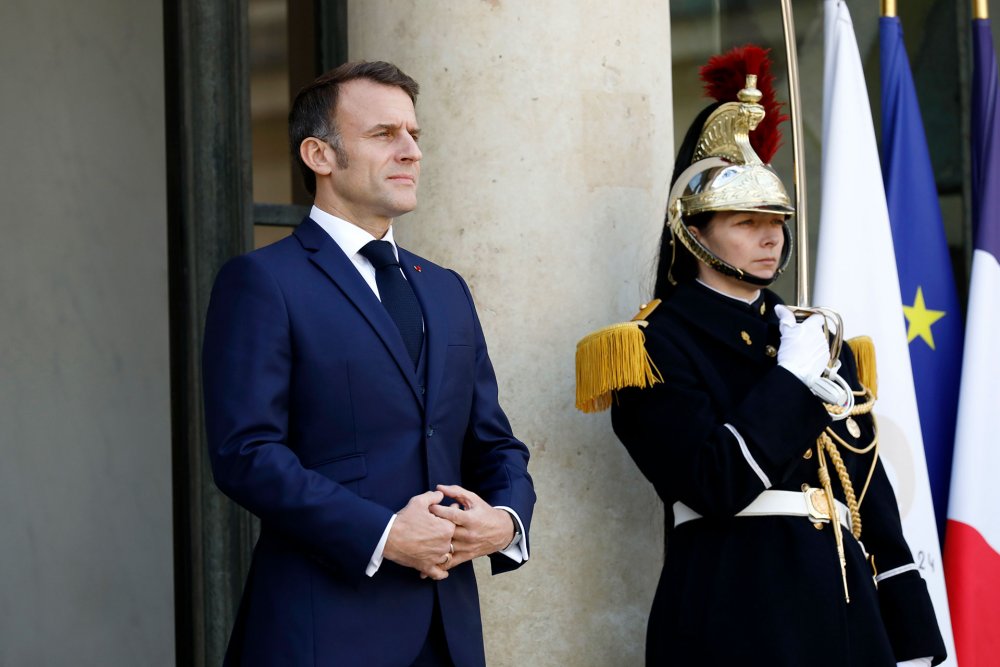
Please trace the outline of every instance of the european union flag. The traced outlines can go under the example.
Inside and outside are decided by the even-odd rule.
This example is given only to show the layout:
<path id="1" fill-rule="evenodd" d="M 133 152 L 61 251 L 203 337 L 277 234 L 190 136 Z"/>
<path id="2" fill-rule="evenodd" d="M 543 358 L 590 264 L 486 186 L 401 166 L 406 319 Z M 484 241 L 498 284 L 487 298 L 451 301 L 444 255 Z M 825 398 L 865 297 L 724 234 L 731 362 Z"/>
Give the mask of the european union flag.
<path id="1" fill-rule="evenodd" d="M 962 354 L 963 326 L 951 263 L 945 236 L 935 182 L 918 102 L 898 17 L 881 17 L 880 22 L 880 46 L 882 89 L 882 167 L 897 266 L 920 421 L 939 536 L 943 537 L 948 502 Z"/>

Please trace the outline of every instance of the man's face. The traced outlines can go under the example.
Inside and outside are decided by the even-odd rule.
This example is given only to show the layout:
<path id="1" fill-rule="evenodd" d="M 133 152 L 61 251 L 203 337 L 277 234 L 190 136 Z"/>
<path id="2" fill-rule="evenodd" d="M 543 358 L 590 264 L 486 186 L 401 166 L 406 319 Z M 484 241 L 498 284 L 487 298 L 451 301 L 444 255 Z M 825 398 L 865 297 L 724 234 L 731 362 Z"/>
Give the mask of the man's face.
<path id="1" fill-rule="evenodd" d="M 332 202 L 339 215 L 358 225 L 365 227 L 407 213 L 416 207 L 421 154 L 417 144 L 419 133 L 413 104 L 406 92 L 397 87 L 379 84 L 365 79 L 357 79 L 341 84 L 336 111 L 336 125 L 340 133 L 342 150 L 346 158 L 346 166 L 337 165 L 331 174 Z"/>

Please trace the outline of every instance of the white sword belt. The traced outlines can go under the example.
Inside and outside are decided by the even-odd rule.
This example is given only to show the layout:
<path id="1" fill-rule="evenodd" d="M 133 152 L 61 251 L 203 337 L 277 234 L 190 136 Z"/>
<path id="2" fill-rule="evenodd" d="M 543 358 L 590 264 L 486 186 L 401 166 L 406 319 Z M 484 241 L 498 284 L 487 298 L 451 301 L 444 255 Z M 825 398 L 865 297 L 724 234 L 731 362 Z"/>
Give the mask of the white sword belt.
<path id="1" fill-rule="evenodd" d="M 765 490 L 751 503 L 734 516 L 739 517 L 782 516 L 795 516 L 807 518 L 814 523 L 829 523 L 831 518 L 824 489 L 807 486 L 801 491 Z M 673 504 L 674 522 L 675 527 L 687 522 L 702 518 L 701 515 L 686 505 L 678 501 Z M 851 528 L 850 513 L 846 505 L 835 499 L 836 510 L 840 523 L 850 532 Z"/>

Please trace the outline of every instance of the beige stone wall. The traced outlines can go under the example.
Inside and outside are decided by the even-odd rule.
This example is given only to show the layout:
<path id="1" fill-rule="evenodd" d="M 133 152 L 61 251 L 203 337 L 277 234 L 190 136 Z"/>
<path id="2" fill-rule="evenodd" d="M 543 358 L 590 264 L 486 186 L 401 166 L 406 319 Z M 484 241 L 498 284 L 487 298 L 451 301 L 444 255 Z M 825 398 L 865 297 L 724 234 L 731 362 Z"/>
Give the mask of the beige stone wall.
<path id="1" fill-rule="evenodd" d="M 419 209 L 397 222 L 400 244 L 462 273 L 473 290 L 499 379 L 501 398 L 517 434 L 530 446 L 538 499 L 532 533 L 533 558 L 528 566 L 512 574 L 491 578 L 486 567 L 479 567 L 488 659 L 490 666 L 641 665 L 646 621 L 662 558 L 662 507 L 612 433 L 608 415 L 586 416 L 573 409 L 575 341 L 593 328 L 632 316 L 650 288 L 673 156 L 668 2 L 645 0 L 628 3 L 628 12 L 615 3 L 563 0 L 421 1 L 363 0 L 349 4 L 351 59 L 385 59 L 397 63 L 423 86 L 418 106 L 424 156 Z"/>

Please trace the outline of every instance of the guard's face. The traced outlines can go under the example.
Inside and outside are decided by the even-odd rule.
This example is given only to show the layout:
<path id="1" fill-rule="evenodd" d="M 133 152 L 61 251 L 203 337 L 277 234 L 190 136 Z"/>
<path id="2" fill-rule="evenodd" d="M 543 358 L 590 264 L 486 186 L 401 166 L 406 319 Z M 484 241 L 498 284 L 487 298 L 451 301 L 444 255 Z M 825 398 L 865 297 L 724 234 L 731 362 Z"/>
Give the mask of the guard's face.
<path id="1" fill-rule="evenodd" d="M 772 279 L 780 265 L 784 239 L 783 230 L 784 216 L 768 212 L 753 213 L 741 212 L 717 212 L 703 231 L 691 226 L 692 234 L 721 259 L 733 266 L 761 279 Z"/>
<path id="2" fill-rule="evenodd" d="M 366 79 L 356 79 L 341 85 L 336 110 L 336 123 L 341 135 L 342 146 L 347 159 L 346 166 L 335 165 L 331 175 L 332 189 L 338 211 L 354 223 L 363 225 L 376 220 L 392 219 L 416 208 L 421 154 L 417 144 L 419 132 L 413 104 L 406 92 L 397 87 L 379 84 Z"/>

